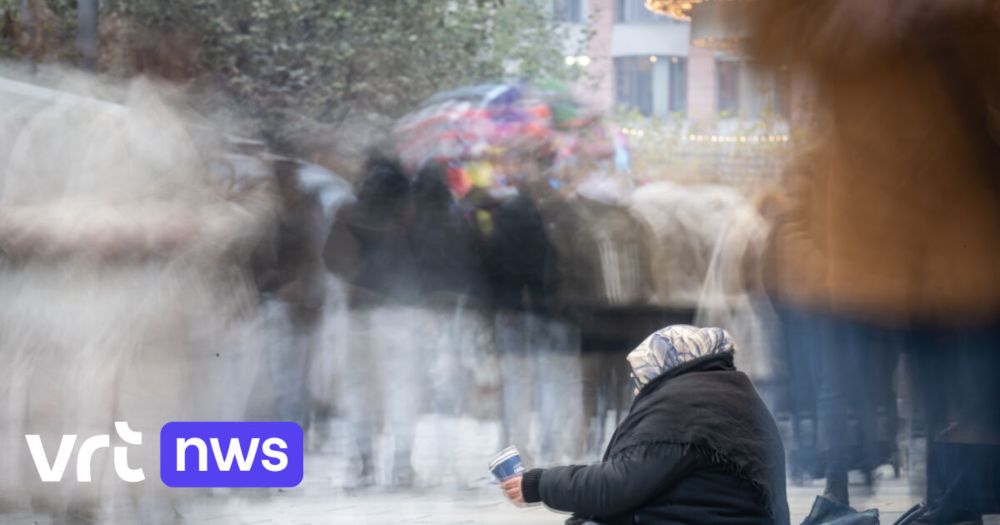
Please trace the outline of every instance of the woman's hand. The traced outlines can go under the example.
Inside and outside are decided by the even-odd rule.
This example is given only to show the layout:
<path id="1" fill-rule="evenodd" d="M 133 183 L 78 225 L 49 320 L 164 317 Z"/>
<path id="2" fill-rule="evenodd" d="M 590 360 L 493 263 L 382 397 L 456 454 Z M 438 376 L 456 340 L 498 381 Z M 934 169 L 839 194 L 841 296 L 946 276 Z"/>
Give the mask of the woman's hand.
<path id="1" fill-rule="evenodd" d="M 501 483 L 501 487 L 507 497 L 516 505 L 521 506 L 525 505 L 521 489 L 522 483 L 522 477 L 520 475 L 507 480 Z"/>

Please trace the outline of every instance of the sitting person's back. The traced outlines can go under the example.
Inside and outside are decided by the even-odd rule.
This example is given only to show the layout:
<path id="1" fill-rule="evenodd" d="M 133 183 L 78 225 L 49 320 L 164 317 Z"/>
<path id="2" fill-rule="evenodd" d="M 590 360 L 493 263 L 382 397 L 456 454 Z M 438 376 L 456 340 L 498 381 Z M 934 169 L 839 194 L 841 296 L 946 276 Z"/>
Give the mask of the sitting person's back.
<path id="1" fill-rule="evenodd" d="M 724 330 L 715 328 L 701 329 L 688 326 L 672 326 L 654 333 L 628 356 L 639 392 L 628 415 L 620 424 L 609 445 L 602 463 L 588 466 L 572 466 L 531 470 L 521 478 L 504 482 L 504 488 L 515 501 L 543 502 L 551 508 L 574 513 L 568 524 L 589 521 L 608 524 L 629 523 L 684 524 L 787 524 L 789 520 L 785 489 L 783 449 L 775 423 L 747 377 L 733 366 L 733 346 Z"/>

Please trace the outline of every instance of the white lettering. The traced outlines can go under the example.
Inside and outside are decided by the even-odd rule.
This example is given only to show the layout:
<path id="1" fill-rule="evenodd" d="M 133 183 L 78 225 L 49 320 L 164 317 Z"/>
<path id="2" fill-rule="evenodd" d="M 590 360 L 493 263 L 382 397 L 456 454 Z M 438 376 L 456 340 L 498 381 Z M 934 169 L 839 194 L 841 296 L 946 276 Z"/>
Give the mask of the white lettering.
<path id="1" fill-rule="evenodd" d="M 210 438 L 212 448 L 216 463 L 221 471 L 230 471 L 234 459 L 237 461 L 240 471 L 249 471 L 255 458 L 259 443 L 259 438 L 252 438 L 250 444 L 250 449 L 246 455 L 243 454 L 242 446 L 238 438 L 231 438 L 226 453 L 225 457 L 223 457 L 218 438 Z"/>
<path id="2" fill-rule="evenodd" d="M 77 480 L 81 482 L 91 482 L 91 467 L 93 454 L 98 450 L 102 448 L 110 448 L 110 436 L 107 434 L 93 436 L 85 440 L 81 445 L 77 453 Z"/>
<path id="3" fill-rule="evenodd" d="M 133 469 L 128 466 L 127 453 L 127 447 L 114 447 L 114 463 L 116 474 L 124 481 L 131 483 L 141 482 L 145 479 L 144 472 L 142 468 Z M 133 431 L 129 428 L 128 423 L 123 421 L 115 421 L 115 427 L 116 431 L 120 438 L 126 443 L 132 445 L 141 445 L 142 441 L 142 436 L 141 432 Z"/>
<path id="4" fill-rule="evenodd" d="M 76 434 L 63 435 L 54 461 L 50 467 L 47 457 L 39 435 L 35 434 L 24 435 L 37 471 L 40 477 L 42 482 L 57 482 L 61 481 L 77 438 Z"/>
<path id="5" fill-rule="evenodd" d="M 203 472 L 207 470 L 207 462 L 208 460 L 207 447 L 204 441 L 199 438 L 188 438 L 190 439 L 177 438 L 176 443 L 176 471 L 181 472 L 186 471 L 186 460 L 185 456 L 187 448 L 191 446 L 195 446 L 198 453 L 198 470 Z"/>
<path id="6" fill-rule="evenodd" d="M 272 472 L 278 472 L 283 470 L 287 467 L 288 461 L 287 453 L 281 452 L 274 451 L 274 447 L 282 450 L 288 449 L 287 444 L 283 439 L 271 437 L 265 440 L 263 444 L 263 454 L 272 459 L 262 460 L 262 465 L 268 470 Z"/>
<path id="7" fill-rule="evenodd" d="M 78 436 L 74 434 L 63 435 L 55 458 L 50 465 L 39 435 L 28 433 L 25 437 L 33 461 L 40 478 L 44 482 L 60 482 L 63 477 Z M 92 482 L 92 470 L 93 456 L 99 449 L 110 448 L 110 435 L 102 434 L 90 437 L 82 442 L 77 453 L 77 481 L 82 482 Z M 128 466 L 127 447 L 114 447 L 114 462 L 116 474 L 123 480 L 134 483 L 145 479 L 143 468 L 132 469 Z M 116 433 L 128 444 L 139 445 L 143 441 L 141 432 L 132 431 L 126 422 L 120 421 L 115 422 Z M 205 444 L 202 442 L 199 449 L 201 470 L 207 470 L 207 452 Z M 179 469 L 183 470 L 183 452 L 186 447 L 179 439 L 178 445 L 179 457 L 178 463 Z"/>

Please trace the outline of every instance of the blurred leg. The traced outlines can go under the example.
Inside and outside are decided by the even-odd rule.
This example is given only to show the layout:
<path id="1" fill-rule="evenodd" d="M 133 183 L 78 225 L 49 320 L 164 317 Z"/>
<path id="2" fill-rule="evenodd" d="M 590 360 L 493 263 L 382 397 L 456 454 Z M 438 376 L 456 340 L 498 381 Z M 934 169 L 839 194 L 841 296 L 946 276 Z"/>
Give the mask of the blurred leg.
<path id="1" fill-rule="evenodd" d="M 328 439 L 329 423 L 333 415 L 336 397 L 335 390 L 335 381 L 341 372 L 337 363 L 339 355 L 345 351 L 350 333 L 350 315 L 348 311 L 348 300 L 345 284 L 338 278 L 328 274 L 324 283 L 326 290 L 326 297 L 318 324 L 315 351 L 309 367 L 308 391 L 310 404 L 312 408 L 311 418 L 316 432 L 316 441 L 310 444 L 311 447 L 322 447 Z"/>
<path id="2" fill-rule="evenodd" d="M 877 451 L 878 406 L 881 400 L 877 393 L 883 387 L 891 387 L 891 377 L 883 377 L 880 360 L 881 354 L 888 351 L 885 347 L 886 340 L 883 331 L 873 327 L 854 322 L 844 323 L 842 351 L 845 357 L 845 395 L 844 399 L 857 421 L 857 457 L 853 457 L 854 449 L 848 448 L 848 471 L 853 466 L 863 471 L 869 488 L 873 486 L 873 472 L 880 460 Z"/>
<path id="3" fill-rule="evenodd" d="M 602 392 L 603 382 L 603 370 L 599 351 L 590 349 L 580 355 L 582 390 L 582 408 L 584 419 L 588 426 L 586 434 L 587 438 L 587 454 L 592 453 L 597 447 L 603 433 L 603 421 L 607 412 L 607 394 Z"/>
<path id="4" fill-rule="evenodd" d="M 847 489 L 848 481 L 848 440 L 846 395 L 848 367 L 848 355 L 843 346 L 833 339 L 837 327 L 833 320 L 817 319 L 814 331 L 815 343 L 823 345 L 820 351 L 822 373 L 820 377 L 818 400 L 818 414 L 826 461 L 826 494 L 840 502 L 848 504 L 849 498 Z"/>
<path id="5" fill-rule="evenodd" d="M 822 342 L 816 340 L 815 327 L 810 315 L 790 307 L 777 307 L 781 326 L 783 354 L 787 364 L 791 403 L 793 443 L 789 448 L 790 454 L 789 462 L 793 478 L 798 484 L 811 479 L 818 461 L 817 444 L 816 412 L 817 408 L 817 386 L 820 382 L 819 365 Z"/>
<path id="6" fill-rule="evenodd" d="M 426 363 L 418 339 L 420 328 L 426 321 L 426 314 L 419 309 L 406 307 L 391 307 L 376 310 L 373 325 L 378 331 L 378 343 L 376 353 L 379 357 L 377 364 L 384 408 L 383 432 L 390 436 L 392 465 L 389 482 L 394 485 L 410 485 L 414 480 L 411 458 L 416 432 L 416 424 L 421 411 L 425 390 L 426 379 L 424 373 Z"/>
<path id="7" fill-rule="evenodd" d="M 374 385 L 377 377 L 370 334 L 370 316 L 368 310 L 359 310 L 349 313 L 351 333 L 346 345 L 335 349 L 336 368 L 338 372 L 335 381 L 335 396 L 336 410 L 346 422 L 350 444 L 354 446 L 356 452 L 352 459 L 347 481 L 347 486 L 366 486 L 374 483 L 374 442 L 376 422 L 380 416 L 379 404 Z"/>
<path id="8" fill-rule="evenodd" d="M 273 394 L 273 412 L 271 416 L 277 420 L 294 421 L 304 426 L 308 410 L 306 401 L 307 397 L 306 380 L 310 345 L 313 339 L 311 331 L 303 331 L 294 325 L 291 318 L 291 305 L 282 301 L 270 301 L 265 304 L 265 321 L 270 339 L 266 352 L 267 373 Z"/>
<path id="9" fill-rule="evenodd" d="M 528 332 L 529 324 L 525 314 L 506 311 L 497 313 L 495 317 L 495 344 L 500 361 L 502 388 L 501 423 L 501 442 L 502 446 L 515 445 L 520 449 L 522 458 L 526 464 L 533 464 L 530 436 L 533 405 L 534 372 L 535 364 L 529 357 L 530 353 Z"/>
<path id="10" fill-rule="evenodd" d="M 557 320 L 537 318 L 542 325 L 537 378 L 539 418 L 540 461 L 544 463 L 556 463 L 573 462 L 580 458 L 586 434 L 582 409 L 582 393 L 579 345 L 579 333 L 575 326 Z"/>

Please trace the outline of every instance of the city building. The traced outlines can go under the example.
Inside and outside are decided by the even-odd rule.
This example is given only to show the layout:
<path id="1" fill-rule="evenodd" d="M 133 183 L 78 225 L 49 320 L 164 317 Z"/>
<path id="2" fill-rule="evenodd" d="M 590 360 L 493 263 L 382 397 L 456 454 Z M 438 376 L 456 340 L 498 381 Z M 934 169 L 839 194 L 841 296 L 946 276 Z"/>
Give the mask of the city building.
<path id="1" fill-rule="evenodd" d="M 755 121 L 766 115 L 788 118 L 791 111 L 788 76 L 761 71 L 736 51 L 714 51 L 691 43 L 691 23 L 651 12 L 646 8 L 644 0 L 552 0 L 553 15 L 569 26 L 571 38 L 578 38 L 585 27 L 593 32 L 584 55 L 567 55 L 567 65 L 586 68 L 590 82 L 584 82 L 579 89 L 580 97 L 595 108 L 602 110 L 618 109 L 635 112 L 648 117 L 685 119 L 703 128 L 713 127 L 722 132 L 736 128 L 740 122 Z"/>

